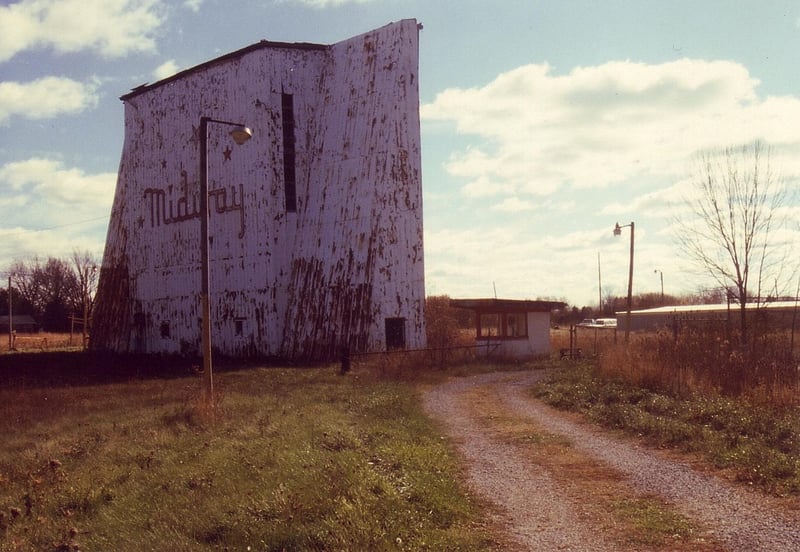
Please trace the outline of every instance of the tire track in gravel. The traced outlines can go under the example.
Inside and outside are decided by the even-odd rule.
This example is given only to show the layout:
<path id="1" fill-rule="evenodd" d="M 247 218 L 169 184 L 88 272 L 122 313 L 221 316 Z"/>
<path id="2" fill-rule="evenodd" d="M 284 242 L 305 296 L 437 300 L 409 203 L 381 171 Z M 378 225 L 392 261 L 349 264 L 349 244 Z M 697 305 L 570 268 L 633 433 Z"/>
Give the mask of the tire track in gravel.
<path id="1" fill-rule="evenodd" d="M 429 413 L 443 421 L 463 454 L 468 466 L 468 483 L 481 496 L 499 507 L 492 515 L 493 521 L 502 527 L 510 541 L 522 550 L 579 550 L 610 551 L 615 549 L 595 533 L 592 527 L 581 521 L 580 516 L 572 504 L 564 500 L 558 485 L 546 472 L 527 462 L 522 454 L 513 446 L 487 435 L 484 427 L 459 405 L 459 395 L 477 385 L 482 385 L 487 378 L 482 376 L 478 378 L 463 378 L 437 387 L 425 393 L 424 404 Z"/>
<path id="2" fill-rule="evenodd" d="M 667 458 L 656 451 L 640 448 L 629 442 L 614 438 L 589 425 L 573 422 L 568 417 L 530 397 L 526 390 L 544 375 L 542 371 L 493 373 L 459 379 L 437 386 L 425 393 L 424 404 L 429 413 L 442 421 L 466 460 L 469 485 L 479 494 L 498 506 L 495 521 L 505 528 L 510 540 L 523 550 L 615 550 L 618 546 L 604 540 L 596 528 L 581 516 L 578 508 L 565 499 L 557 484 L 545 471 L 525 460 L 515 447 L 487 434 L 486 426 L 470 416 L 469 410 L 459 404 L 459 395 L 479 386 L 488 386 L 499 403 L 510 409 L 515 416 L 529 419 L 548 432 L 568 438 L 576 449 L 617 471 L 636 489 L 661 496 L 685 515 L 710 528 L 714 539 L 732 551 L 768 550 L 776 552 L 800 550 L 800 515 L 779 510 L 776 500 L 710 475 L 697 472 L 686 464 Z"/>

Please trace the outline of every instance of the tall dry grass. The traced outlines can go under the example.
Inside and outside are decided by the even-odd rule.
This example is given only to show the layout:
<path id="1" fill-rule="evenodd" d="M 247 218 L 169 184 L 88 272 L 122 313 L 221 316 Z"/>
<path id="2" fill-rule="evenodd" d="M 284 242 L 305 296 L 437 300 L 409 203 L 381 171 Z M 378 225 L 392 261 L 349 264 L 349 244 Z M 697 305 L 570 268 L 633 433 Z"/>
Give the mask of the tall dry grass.
<path id="1" fill-rule="evenodd" d="M 38 332 L 40 333 L 18 333 L 13 337 L 12 350 L 24 352 L 51 351 L 82 349 L 82 334 L 78 332 L 72 334 L 64 333 Z M 0 337 L 0 352 L 9 352 L 9 344 L 8 335 L 5 334 Z"/>
<path id="2" fill-rule="evenodd" d="M 786 332 L 765 332 L 752 339 L 746 348 L 740 345 L 736 334 L 721 326 L 683 328 L 680 332 L 664 331 L 632 335 L 629 345 L 621 341 L 605 348 L 599 356 L 598 369 L 608 377 L 623 380 L 648 389 L 667 392 L 679 396 L 695 393 L 716 394 L 746 398 L 757 403 L 792 406 L 800 403 L 797 392 L 800 388 L 800 379 L 796 351 L 792 351 L 790 335 Z"/>

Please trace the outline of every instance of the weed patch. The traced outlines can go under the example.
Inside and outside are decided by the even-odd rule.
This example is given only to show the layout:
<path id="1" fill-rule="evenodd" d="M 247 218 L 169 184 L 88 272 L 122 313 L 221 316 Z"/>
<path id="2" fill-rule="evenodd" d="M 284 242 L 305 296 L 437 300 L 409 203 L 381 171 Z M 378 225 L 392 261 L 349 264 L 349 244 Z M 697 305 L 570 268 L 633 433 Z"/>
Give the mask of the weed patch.
<path id="1" fill-rule="evenodd" d="M 743 398 L 694 394 L 675 396 L 605 377 L 588 363 L 553 372 L 550 378 L 534 387 L 533 394 L 555 407 L 580 412 L 601 425 L 620 430 L 642 438 L 653 446 L 675 448 L 683 451 L 700 453 L 716 467 L 733 469 L 739 480 L 755 484 L 772 493 L 780 495 L 800 495 L 800 415 L 793 409 L 750 404 Z"/>
<path id="2" fill-rule="evenodd" d="M 632 528 L 628 535 L 629 542 L 633 544 L 651 546 L 661 546 L 674 540 L 687 540 L 696 533 L 696 529 L 687 519 L 679 514 L 657 497 L 648 496 L 646 497 L 625 497 L 612 500 L 609 504 L 616 518 L 624 519 Z"/>

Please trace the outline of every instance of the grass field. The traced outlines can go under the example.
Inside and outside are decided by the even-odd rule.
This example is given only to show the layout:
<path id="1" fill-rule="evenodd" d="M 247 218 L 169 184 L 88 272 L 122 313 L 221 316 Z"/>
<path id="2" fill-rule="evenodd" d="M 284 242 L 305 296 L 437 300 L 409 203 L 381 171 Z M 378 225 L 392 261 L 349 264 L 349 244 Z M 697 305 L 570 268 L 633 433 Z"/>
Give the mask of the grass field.
<path id="1" fill-rule="evenodd" d="M 254 368 L 217 374 L 218 404 L 213 420 L 197 403 L 199 378 L 145 379 L 106 384 L 34 386 L 28 381 L 0 389 L 0 546 L 4 550 L 480 550 L 494 547 L 489 533 L 481 524 L 479 507 L 464 490 L 455 459 L 419 407 L 413 384 L 371 376 L 367 371 L 340 377 L 334 367 L 309 369 Z"/>

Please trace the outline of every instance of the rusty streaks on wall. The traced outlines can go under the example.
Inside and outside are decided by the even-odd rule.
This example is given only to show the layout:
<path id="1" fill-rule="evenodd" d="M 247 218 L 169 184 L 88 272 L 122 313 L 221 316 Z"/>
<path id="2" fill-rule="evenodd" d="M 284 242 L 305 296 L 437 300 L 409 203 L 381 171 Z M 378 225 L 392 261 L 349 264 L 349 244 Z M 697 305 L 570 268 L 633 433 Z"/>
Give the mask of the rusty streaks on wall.
<path id="1" fill-rule="evenodd" d="M 372 290 L 370 283 L 353 283 L 341 276 L 332 281 L 325 273 L 325 265 L 320 259 L 296 259 L 293 264 L 293 271 L 290 307 L 288 311 L 284 334 L 283 356 L 291 358 L 323 359 L 337 357 L 345 346 L 354 351 L 366 351 L 369 343 L 369 329 L 374 323 L 371 306 Z"/>
<path id="2" fill-rule="evenodd" d="M 122 352 L 129 352 L 129 345 L 128 340 L 131 329 L 132 316 L 130 311 L 131 301 L 129 286 L 130 279 L 126 264 L 120 261 L 116 266 L 108 267 L 101 267 L 100 282 L 95 298 L 96 306 L 94 315 L 95 323 L 92 328 L 91 338 L 94 348 L 107 349 Z"/>

